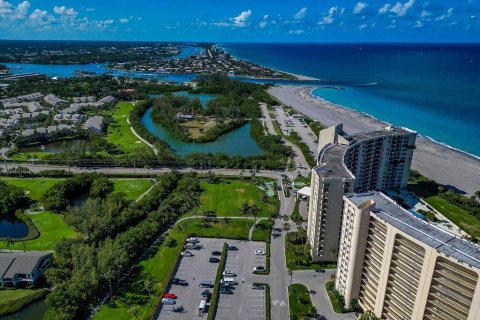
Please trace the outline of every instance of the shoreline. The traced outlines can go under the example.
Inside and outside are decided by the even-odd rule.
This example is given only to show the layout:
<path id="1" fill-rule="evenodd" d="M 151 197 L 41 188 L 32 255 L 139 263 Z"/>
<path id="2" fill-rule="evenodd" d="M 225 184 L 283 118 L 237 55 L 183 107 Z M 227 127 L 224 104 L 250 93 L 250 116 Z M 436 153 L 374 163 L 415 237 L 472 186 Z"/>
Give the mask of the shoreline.
<path id="1" fill-rule="evenodd" d="M 427 177 L 444 185 L 451 186 L 462 192 L 472 194 L 480 189 L 480 159 L 473 155 L 444 144 L 424 135 L 418 134 L 416 144 L 416 149 L 412 163 L 412 169 L 417 170 Z M 327 126 L 343 123 L 345 132 L 349 134 L 365 131 L 379 130 L 390 124 L 365 113 L 343 106 L 332 103 L 324 99 L 312 95 L 312 91 L 316 87 L 304 86 L 299 87 L 283 85 L 270 88 L 268 92 L 283 103 L 290 106 L 311 118 Z"/>

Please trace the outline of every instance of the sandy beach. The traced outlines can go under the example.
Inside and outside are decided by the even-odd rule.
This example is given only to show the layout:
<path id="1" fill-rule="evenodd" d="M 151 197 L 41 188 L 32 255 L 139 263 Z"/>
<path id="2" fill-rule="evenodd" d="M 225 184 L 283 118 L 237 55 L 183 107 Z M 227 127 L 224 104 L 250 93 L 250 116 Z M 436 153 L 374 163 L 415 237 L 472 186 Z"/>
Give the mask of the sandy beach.
<path id="1" fill-rule="evenodd" d="M 412 168 L 426 176 L 442 184 L 454 187 L 468 194 L 472 194 L 480 189 L 480 160 L 467 154 L 445 146 L 422 136 L 418 136 L 417 139 Z M 343 123 L 345 132 L 350 134 L 365 131 L 378 130 L 384 128 L 388 124 L 363 113 L 343 107 L 315 97 L 310 94 L 312 87 L 287 86 L 278 86 L 268 89 L 270 93 L 280 101 L 313 119 L 327 126 Z"/>

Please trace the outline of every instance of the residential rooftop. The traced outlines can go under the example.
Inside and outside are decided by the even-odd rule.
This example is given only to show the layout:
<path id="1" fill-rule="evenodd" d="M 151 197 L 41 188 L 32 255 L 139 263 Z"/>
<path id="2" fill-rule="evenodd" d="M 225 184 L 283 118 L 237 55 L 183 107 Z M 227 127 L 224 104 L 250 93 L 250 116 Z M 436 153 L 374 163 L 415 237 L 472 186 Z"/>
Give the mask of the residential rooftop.
<path id="1" fill-rule="evenodd" d="M 328 145 L 321 150 L 319 157 L 319 165 L 314 168 L 317 174 L 327 178 L 332 177 L 355 178 L 352 174 L 346 167 L 344 164 L 343 159 L 344 154 L 348 147 L 347 145 L 339 144 L 334 144 L 332 145 Z"/>
<path id="2" fill-rule="evenodd" d="M 350 141 L 355 141 L 353 142 L 361 141 L 373 138 L 388 136 L 391 136 L 401 134 L 407 134 L 416 133 L 416 132 L 406 128 L 401 127 L 389 126 L 383 130 L 379 130 L 363 132 L 358 133 L 346 136 L 345 138 Z"/>
<path id="3" fill-rule="evenodd" d="M 415 217 L 409 212 L 401 207 L 387 196 L 380 192 L 369 192 L 371 193 L 353 194 L 345 195 L 349 200 L 358 206 L 371 199 L 375 202 L 375 209 L 371 210 L 374 215 L 391 225 L 430 247 L 448 256 L 455 258 L 459 261 L 474 267 L 480 269 L 480 246 L 470 242 L 435 226 L 425 221 Z"/>

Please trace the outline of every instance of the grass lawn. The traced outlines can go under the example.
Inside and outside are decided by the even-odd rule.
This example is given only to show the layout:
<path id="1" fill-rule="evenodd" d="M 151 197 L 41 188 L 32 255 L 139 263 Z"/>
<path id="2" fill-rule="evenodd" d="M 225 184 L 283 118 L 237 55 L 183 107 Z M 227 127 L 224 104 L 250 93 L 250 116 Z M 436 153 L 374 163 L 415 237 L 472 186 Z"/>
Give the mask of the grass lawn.
<path id="1" fill-rule="evenodd" d="M 0 290 L 0 316 L 5 314 L 12 313 L 19 310 L 24 306 L 28 305 L 32 301 L 40 298 L 46 294 L 46 289 L 29 290 L 31 289 L 17 289 L 15 290 Z"/>
<path id="2" fill-rule="evenodd" d="M 480 222 L 475 216 L 471 215 L 463 209 L 449 202 L 445 199 L 440 196 L 432 196 L 424 199 L 426 202 L 444 215 L 455 224 L 465 231 L 469 234 L 477 238 L 480 238 Z"/>
<path id="3" fill-rule="evenodd" d="M 136 271 L 132 276 L 130 281 L 124 283 L 113 299 L 109 302 L 103 305 L 95 316 L 95 320 L 104 320 L 108 319 L 123 320 L 128 320 L 132 319 L 132 315 L 127 311 L 134 306 L 138 305 L 140 309 L 139 319 L 142 319 L 149 314 L 157 301 L 155 291 L 150 296 L 144 288 L 145 279 L 152 279 L 155 283 L 156 290 L 158 290 L 165 282 L 171 266 L 175 263 L 175 258 L 182 249 L 187 235 L 195 235 L 203 237 L 221 237 L 236 238 L 246 238 L 253 219 L 247 222 L 243 219 L 236 220 L 234 219 L 225 220 L 223 217 L 218 219 L 208 220 L 201 219 L 181 222 L 169 232 L 169 236 L 176 240 L 176 245 L 173 247 L 168 247 L 164 242 L 148 257 L 140 263 Z"/>
<path id="4" fill-rule="evenodd" d="M 275 196 L 268 198 L 268 203 L 264 203 L 265 192 L 257 188 L 254 183 L 250 182 L 233 180 L 227 180 L 224 182 L 216 184 L 212 184 L 205 182 L 201 182 L 201 186 L 205 191 L 201 194 L 200 199 L 201 204 L 200 209 L 202 211 L 212 211 L 216 212 L 217 216 L 239 216 L 239 209 L 246 200 L 251 205 L 255 204 L 260 207 L 261 211 L 259 216 L 264 217 L 271 217 L 277 213 L 277 206 L 275 203 Z"/>
<path id="5" fill-rule="evenodd" d="M 27 250 L 53 250 L 55 244 L 63 238 L 72 238 L 76 237 L 75 231 L 65 223 L 62 215 L 46 212 L 28 216 L 32 219 L 40 234 L 39 237 L 35 239 L 16 243 L 11 247 L 13 249 L 24 250 L 23 242 Z M 0 242 L 0 249 L 6 249 L 6 245 L 5 242 Z"/>
<path id="6" fill-rule="evenodd" d="M 43 159 L 45 156 L 52 155 L 54 154 L 50 152 L 44 152 L 40 151 L 38 152 L 22 152 L 16 153 L 8 159 L 15 161 L 25 161 L 35 159 L 35 155 L 36 157 L 36 159 Z"/>
<path id="7" fill-rule="evenodd" d="M 0 179 L 9 184 L 21 187 L 27 190 L 29 197 L 33 200 L 39 200 L 42 195 L 51 187 L 56 183 L 66 179 L 52 178 L 14 178 L 4 177 Z"/>
<path id="8" fill-rule="evenodd" d="M 114 184 L 115 188 L 115 192 L 124 192 L 128 200 L 134 200 L 136 199 L 150 188 L 152 185 L 149 179 L 111 179 Z"/>
<path id="9" fill-rule="evenodd" d="M 343 313 L 350 312 L 353 310 L 347 309 L 346 310 L 343 304 L 343 297 L 336 291 L 334 282 L 330 281 L 326 283 L 326 290 L 330 300 L 330 302 L 333 308 L 336 313 Z"/>
<path id="10" fill-rule="evenodd" d="M 112 117 L 113 117 L 114 123 L 111 124 L 108 129 L 108 133 L 106 138 L 108 142 L 118 145 L 120 149 L 127 153 L 133 153 L 140 150 L 147 150 L 149 146 L 147 146 L 136 137 L 132 132 L 127 122 L 128 114 L 133 108 L 133 104 L 130 102 L 121 102 L 117 104 L 117 107 Z"/>
<path id="11" fill-rule="evenodd" d="M 288 287 L 289 297 L 290 320 L 301 319 L 310 319 L 309 315 L 313 315 L 316 313 L 313 309 L 313 307 L 310 296 L 308 290 L 304 285 L 300 284 L 293 284 Z"/>
<path id="12" fill-rule="evenodd" d="M 66 179 L 58 178 L 12 178 L 6 177 L 0 179 L 8 183 L 26 189 L 29 197 L 33 200 L 39 200 L 43 194 L 55 184 Z M 151 184 L 149 179 L 125 179 L 117 178 L 111 180 L 114 184 L 115 187 L 114 192 L 125 192 L 128 200 L 134 200 L 150 188 Z"/>
<path id="13" fill-rule="evenodd" d="M 319 263 L 311 262 L 310 254 L 306 250 L 304 244 L 298 243 L 294 243 L 288 240 L 289 234 L 293 234 L 293 232 L 289 232 L 285 240 L 285 245 L 286 265 L 288 269 L 293 270 L 308 270 L 325 269 L 329 269 L 336 268 L 336 264 L 334 262 L 330 263 Z"/>
<path id="14" fill-rule="evenodd" d="M 273 220 L 269 220 L 263 219 L 256 225 L 252 235 L 252 240 L 255 241 L 259 241 L 268 242 L 270 239 L 270 231 L 274 223 L 274 221 Z"/>

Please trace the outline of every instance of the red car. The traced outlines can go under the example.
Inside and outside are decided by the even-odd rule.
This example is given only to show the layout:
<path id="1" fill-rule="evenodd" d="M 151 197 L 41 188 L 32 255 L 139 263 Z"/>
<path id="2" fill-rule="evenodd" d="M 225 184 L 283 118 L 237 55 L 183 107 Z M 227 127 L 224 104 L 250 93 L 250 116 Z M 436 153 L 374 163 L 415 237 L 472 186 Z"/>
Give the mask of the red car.
<path id="1" fill-rule="evenodd" d="M 169 293 L 165 293 L 163 297 L 164 298 L 177 299 L 177 295 L 175 294 Z"/>

